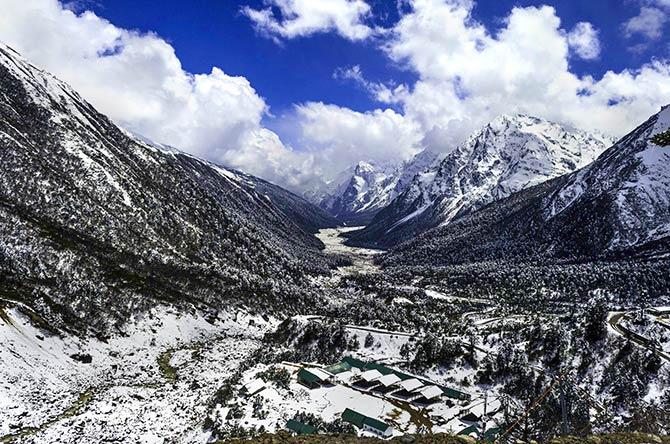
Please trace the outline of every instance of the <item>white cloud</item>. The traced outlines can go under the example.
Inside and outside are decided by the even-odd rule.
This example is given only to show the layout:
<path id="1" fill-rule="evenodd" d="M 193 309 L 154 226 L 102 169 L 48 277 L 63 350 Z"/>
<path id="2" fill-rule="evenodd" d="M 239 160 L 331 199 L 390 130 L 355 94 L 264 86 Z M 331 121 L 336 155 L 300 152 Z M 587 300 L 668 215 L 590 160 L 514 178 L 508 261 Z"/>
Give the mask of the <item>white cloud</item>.
<path id="1" fill-rule="evenodd" d="M 371 112 L 361 113 L 342 107 L 315 102 L 296 106 L 296 117 L 299 123 L 303 145 L 311 147 L 312 151 L 324 164 L 328 164 L 331 173 L 337 172 L 360 160 L 397 161 L 408 158 L 420 151 L 422 135 L 420 128 L 415 122 L 390 109 L 378 109 Z"/>
<path id="2" fill-rule="evenodd" d="M 333 79 L 348 80 L 352 81 L 370 94 L 376 100 L 382 103 L 396 103 L 399 97 L 407 90 L 407 86 L 403 84 L 399 85 L 387 85 L 383 83 L 370 81 L 365 78 L 359 64 L 349 67 L 336 69 L 333 75 Z"/>
<path id="3" fill-rule="evenodd" d="M 360 160 L 398 160 L 407 158 L 424 146 L 448 151 L 472 131 L 501 113 L 522 111 L 587 129 L 597 129 L 620 136 L 670 100 L 670 63 L 660 59 L 633 70 L 606 73 L 602 78 L 580 77 L 569 70 L 571 54 L 588 59 L 597 56 L 597 32 L 588 24 L 580 24 L 570 31 L 563 29 L 553 7 L 513 8 L 500 29 L 493 33 L 471 16 L 473 3 L 468 0 L 409 0 L 400 21 L 391 29 L 379 34 L 384 39 L 383 50 L 392 61 L 417 73 L 419 79 L 412 86 L 367 81 L 359 65 L 339 70 L 333 76 L 355 82 L 382 103 L 392 103 L 399 108 L 361 112 L 316 102 L 299 105 L 279 123 L 291 127 L 296 135 L 290 147 L 261 123 L 269 107 L 246 78 L 233 76 L 216 67 L 206 74 L 190 74 L 183 69 L 173 47 L 155 34 L 123 30 L 90 12 L 74 13 L 56 0 L 0 0 L 0 38 L 30 59 L 72 84 L 96 107 L 121 124 L 158 141 L 177 146 L 202 157 L 244 170 L 296 190 L 307 188 Z M 355 41 L 373 32 L 362 22 L 371 12 L 363 0 L 272 0 L 282 13 L 281 20 L 269 14 L 266 31 L 278 39 L 331 30 Z"/>
<path id="4" fill-rule="evenodd" d="M 586 60 L 590 60 L 598 58 L 600 54 L 601 48 L 600 42 L 598 36 L 598 32 L 590 22 L 581 22 L 576 24 L 572 31 L 568 35 L 568 43 L 571 49 L 573 49 L 579 57 Z"/>
<path id="5" fill-rule="evenodd" d="M 97 108 L 123 126 L 154 140 L 175 146 L 202 157 L 261 175 L 282 184 L 297 188 L 305 174 L 297 175 L 289 165 L 300 165 L 293 150 L 283 145 L 277 136 L 261 126 L 261 120 L 269 107 L 245 77 L 230 76 L 216 66 L 207 74 L 192 74 L 185 71 L 172 46 L 156 34 L 131 31 L 117 27 L 91 12 L 75 13 L 71 2 L 64 5 L 55 0 L 0 0 L 0 39 L 22 53 L 26 57 L 69 83 Z"/>
<path id="6" fill-rule="evenodd" d="M 418 73 L 420 78 L 411 89 L 396 97 L 403 105 L 405 117 L 419 122 L 426 137 L 424 143 L 438 149 L 448 150 L 477 128 L 501 113 L 525 112 L 590 130 L 600 130 L 616 136 L 621 136 L 670 100 L 670 64 L 657 60 L 637 70 L 627 70 L 617 73 L 609 72 L 600 80 L 571 73 L 569 62 L 571 50 L 581 56 L 594 56 L 593 39 L 585 39 L 579 45 L 570 43 L 570 33 L 561 28 L 560 20 L 552 6 L 513 8 L 501 29 L 493 34 L 471 17 L 473 2 L 465 0 L 413 0 L 412 8 L 398 23 L 384 49 L 392 60 Z"/>
<path id="7" fill-rule="evenodd" d="M 665 25 L 668 21 L 668 17 L 666 12 L 656 7 L 642 6 L 639 14 L 624 23 L 624 31 L 627 37 L 630 38 L 635 35 L 641 35 L 651 40 L 657 40 L 662 36 L 662 32 Z M 657 4 L 667 6 L 670 2 L 660 1 Z"/>
<path id="8" fill-rule="evenodd" d="M 349 40 L 361 40 L 370 36 L 374 31 L 363 22 L 370 13 L 370 7 L 364 0 L 266 0 L 268 7 L 259 10 L 246 6 L 242 8 L 243 14 L 250 18 L 258 31 L 275 39 L 283 38 L 288 39 L 307 36 L 320 32 L 335 31 Z M 277 8 L 280 13 L 280 17 L 276 17 L 273 11 L 272 6 Z"/>

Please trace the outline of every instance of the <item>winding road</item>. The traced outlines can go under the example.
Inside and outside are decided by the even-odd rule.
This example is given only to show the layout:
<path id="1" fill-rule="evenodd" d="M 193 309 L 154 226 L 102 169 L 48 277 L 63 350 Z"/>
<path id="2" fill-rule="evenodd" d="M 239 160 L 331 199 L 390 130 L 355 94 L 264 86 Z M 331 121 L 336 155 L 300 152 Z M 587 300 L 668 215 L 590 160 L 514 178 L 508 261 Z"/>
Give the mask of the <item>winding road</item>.
<path id="1" fill-rule="evenodd" d="M 667 362 L 670 362 L 670 355 L 654 344 L 648 339 L 630 330 L 621 324 L 621 320 L 625 318 L 633 312 L 631 310 L 626 312 L 611 312 L 608 321 L 609 326 L 618 334 L 623 337 L 630 340 L 639 346 L 657 355 Z"/>

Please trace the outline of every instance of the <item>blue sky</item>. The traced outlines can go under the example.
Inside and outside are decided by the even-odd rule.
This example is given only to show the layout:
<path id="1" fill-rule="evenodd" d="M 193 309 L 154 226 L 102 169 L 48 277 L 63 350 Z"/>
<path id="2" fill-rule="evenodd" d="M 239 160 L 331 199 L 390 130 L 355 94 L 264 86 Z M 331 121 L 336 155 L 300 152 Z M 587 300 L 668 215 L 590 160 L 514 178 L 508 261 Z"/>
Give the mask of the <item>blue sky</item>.
<path id="1" fill-rule="evenodd" d="M 156 32 L 174 46 L 185 69 L 191 72 L 208 72 L 212 66 L 219 66 L 228 74 L 245 76 L 268 102 L 274 112 L 283 113 L 297 102 L 322 101 L 364 111 L 380 106 L 366 92 L 349 82 L 333 79 L 333 73 L 338 67 L 360 65 L 370 80 L 408 82 L 415 80 L 416 74 L 391 61 L 379 50 L 377 41 L 352 42 L 332 33 L 321 33 L 309 37 L 284 41 L 279 45 L 272 40 L 259 36 L 246 16 L 240 13 L 242 6 L 263 7 L 263 1 L 203 0 L 99 0 L 85 3 L 86 7 L 120 27 Z M 633 0 L 592 0 L 586 1 L 564 0 L 529 1 L 488 0 L 476 2 L 473 17 L 492 30 L 499 28 L 512 7 L 550 4 L 555 8 L 563 26 L 568 29 L 582 21 L 592 22 L 599 31 L 603 51 L 598 59 L 586 61 L 576 58 L 570 59 L 575 73 L 599 77 L 609 70 L 619 71 L 626 68 L 634 68 L 654 57 L 667 57 L 670 46 L 670 38 L 648 42 L 643 52 L 630 50 L 631 46 L 646 41 L 641 35 L 626 39 L 621 25 L 639 12 L 640 4 Z M 371 3 L 373 10 L 372 23 L 389 27 L 399 19 L 396 2 L 392 0 L 377 0 Z"/>
<path id="2" fill-rule="evenodd" d="M 447 152 L 500 113 L 528 113 L 580 129 L 621 137 L 670 101 L 670 0 L 556 0 L 534 1 L 446 0 L 29 0 L 0 0 L 0 40 L 14 47 L 28 59 L 68 82 L 97 108 L 125 128 L 216 162 L 250 172 L 301 193 L 322 187 L 343 170 L 360 161 L 403 162 L 424 149 Z"/>

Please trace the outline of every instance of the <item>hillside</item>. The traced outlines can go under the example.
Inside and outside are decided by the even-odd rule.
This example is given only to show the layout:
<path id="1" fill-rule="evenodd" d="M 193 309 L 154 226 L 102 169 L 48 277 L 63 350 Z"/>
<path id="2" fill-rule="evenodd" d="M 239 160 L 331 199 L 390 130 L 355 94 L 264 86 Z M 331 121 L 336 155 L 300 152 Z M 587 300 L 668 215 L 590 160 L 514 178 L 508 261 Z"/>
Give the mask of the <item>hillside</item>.
<path id="1" fill-rule="evenodd" d="M 2 161 L 0 179 L 0 274 L 2 298 L 24 302 L 54 325 L 105 332 L 160 300 L 174 303 L 193 302 L 216 308 L 253 302 L 254 310 L 277 309 L 286 303 L 295 308 L 309 300 L 305 274 L 329 273 L 329 263 L 319 250 L 324 246 L 310 233 L 322 226 L 331 226 L 333 221 L 302 200 L 265 182 L 208 163 L 178 151 L 160 149 L 122 131 L 64 83 L 26 61 L 9 47 L 0 45 L 0 140 Z"/>
<path id="2" fill-rule="evenodd" d="M 670 246 L 670 151 L 650 140 L 670 127 L 670 108 L 665 107 L 609 149 L 593 163 L 580 170 L 513 195 L 506 199 L 489 205 L 478 211 L 400 245 L 383 258 L 384 264 L 440 265 L 494 259 L 522 260 L 544 258 L 567 260 L 666 255 Z"/>

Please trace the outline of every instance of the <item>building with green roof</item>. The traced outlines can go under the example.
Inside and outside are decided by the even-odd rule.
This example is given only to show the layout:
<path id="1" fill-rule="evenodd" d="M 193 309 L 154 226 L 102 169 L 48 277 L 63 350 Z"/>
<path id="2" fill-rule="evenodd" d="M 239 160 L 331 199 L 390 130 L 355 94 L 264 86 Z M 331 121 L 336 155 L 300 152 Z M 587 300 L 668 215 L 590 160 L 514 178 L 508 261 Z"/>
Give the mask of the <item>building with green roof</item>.
<path id="1" fill-rule="evenodd" d="M 367 364 L 363 361 L 352 357 L 347 356 L 342 359 L 342 363 L 346 363 L 347 364 L 351 367 L 356 368 L 361 370 L 365 369 Z"/>
<path id="2" fill-rule="evenodd" d="M 374 362 L 367 362 L 348 356 L 342 359 L 341 364 L 345 364 L 349 366 L 349 368 L 356 368 L 362 371 L 374 369 L 379 371 L 383 375 L 394 374 L 402 380 L 417 379 L 427 385 L 438 385 L 442 390 L 446 397 L 459 400 L 467 400 L 471 399 L 471 395 L 467 393 L 451 388 L 443 386 L 439 384 L 435 384 L 422 378 L 416 377 L 388 367 Z"/>
<path id="3" fill-rule="evenodd" d="M 317 433 L 317 429 L 310 425 L 291 419 L 287 423 L 285 428 L 299 435 L 308 435 Z"/>
<path id="4" fill-rule="evenodd" d="M 478 426 L 473 424 L 469 426 L 458 432 L 458 435 L 464 435 L 469 436 L 473 434 L 478 435 L 479 435 Z"/>
<path id="5" fill-rule="evenodd" d="M 311 389 L 320 387 L 322 380 L 320 377 L 305 368 L 301 368 L 297 375 L 298 382 L 306 386 Z"/>
<path id="6" fill-rule="evenodd" d="M 347 408 L 342 414 L 343 421 L 347 422 L 362 430 L 374 433 L 383 437 L 391 437 L 393 434 L 393 428 L 384 422 L 374 418 L 369 417 L 353 410 Z"/>
<path id="7" fill-rule="evenodd" d="M 324 370 L 334 375 L 335 375 L 351 370 L 351 365 L 344 361 L 341 362 L 327 367 Z"/>
<path id="8" fill-rule="evenodd" d="M 500 433 L 500 429 L 495 427 L 494 427 L 487 430 L 481 435 L 481 439 L 488 442 L 494 442 Z"/>

